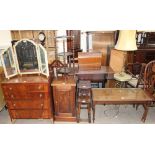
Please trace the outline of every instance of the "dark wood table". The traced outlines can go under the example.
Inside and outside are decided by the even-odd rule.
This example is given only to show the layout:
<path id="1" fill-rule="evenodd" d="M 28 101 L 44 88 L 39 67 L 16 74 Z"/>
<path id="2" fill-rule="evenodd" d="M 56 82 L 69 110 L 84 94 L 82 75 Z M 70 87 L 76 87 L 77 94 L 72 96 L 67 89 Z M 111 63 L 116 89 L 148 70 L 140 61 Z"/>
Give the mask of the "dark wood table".
<path id="1" fill-rule="evenodd" d="M 102 82 L 103 86 L 105 84 L 104 81 L 104 80 L 109 79 L 113 79 L 114 77 L 114 72 L 110 66 L 101 66 L 101 69 L 95 70 L 79 70 L 74 73 L 77 75 L 77 76 L 79 80 L 90 80 L 92 82 Z"/>
<path id="2" fill-rule="evenodd" d="M 139 104 L 143 105 L 144 109 L 144 111 L 143 115 L 141 119 L 144 123 L 145 121 L 147 116 L 148 110 L 148 106 L 153 100 L 152 96 L 150 96 L 147 92 L 140 88 L 92 88 L 93 102 L 93 123 L 95 120 L 95 106 L 98 104 L 123 104 L 121 105 L 128 104 Z"/>

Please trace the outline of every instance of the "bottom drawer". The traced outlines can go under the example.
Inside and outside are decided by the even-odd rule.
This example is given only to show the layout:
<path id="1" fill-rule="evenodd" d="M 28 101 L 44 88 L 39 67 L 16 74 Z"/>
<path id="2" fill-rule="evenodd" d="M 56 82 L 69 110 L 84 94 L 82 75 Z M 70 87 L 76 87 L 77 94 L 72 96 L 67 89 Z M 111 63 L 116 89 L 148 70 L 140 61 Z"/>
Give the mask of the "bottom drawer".
<path id="1" fill-rule="evenodd" d="M 12 119 L 30 119 L 45 118 L 51 118 L 51 112 L 48 110 L 9 110 L 10 115 Z"/>

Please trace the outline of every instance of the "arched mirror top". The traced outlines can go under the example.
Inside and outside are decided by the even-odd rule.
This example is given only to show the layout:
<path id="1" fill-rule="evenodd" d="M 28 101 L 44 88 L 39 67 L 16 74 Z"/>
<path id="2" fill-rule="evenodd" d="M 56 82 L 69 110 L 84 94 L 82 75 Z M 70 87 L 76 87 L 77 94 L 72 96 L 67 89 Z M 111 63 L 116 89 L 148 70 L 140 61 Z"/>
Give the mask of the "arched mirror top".
<path id="1" fill-rule="evenodd" d="M 18 65 L 18 69 L 19 73 L 24 74 L 39 73 L 39 65 L 37 49 L 37 44 L 31 40 L 25 39 L 23 39 L 19 41 L 15 44 L 14 48 L 17 60 Z"/>

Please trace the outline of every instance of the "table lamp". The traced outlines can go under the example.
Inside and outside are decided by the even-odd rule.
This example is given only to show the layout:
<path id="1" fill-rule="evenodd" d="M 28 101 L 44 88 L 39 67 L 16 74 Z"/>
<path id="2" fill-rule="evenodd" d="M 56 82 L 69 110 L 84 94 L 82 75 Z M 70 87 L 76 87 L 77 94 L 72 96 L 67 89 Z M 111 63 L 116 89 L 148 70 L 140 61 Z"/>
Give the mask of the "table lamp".
<path id="1" fill-rule="evenodd" d="M 121 30 L 120 29 L 119 34 L 118 40 L 115 46 L 115 49 L 125 51 L 133 51 L 137 50 L 136 39 L 136 30 Z M 123 60 L 124 62 L 125 65 L 126 58 Z M 124 67 L 121 69 L 124 70 Z"/>

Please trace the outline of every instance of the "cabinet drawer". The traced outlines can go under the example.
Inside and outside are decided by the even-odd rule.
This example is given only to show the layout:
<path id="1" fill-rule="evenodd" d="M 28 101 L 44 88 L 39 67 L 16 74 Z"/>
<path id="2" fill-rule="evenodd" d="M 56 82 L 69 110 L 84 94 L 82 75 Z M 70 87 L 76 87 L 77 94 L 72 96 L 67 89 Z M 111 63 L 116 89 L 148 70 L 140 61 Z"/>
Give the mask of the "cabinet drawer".
<path id="1" fill-rule="evenodd" d="M 12 93 L 8 92 L 4 92 L 4 98 L 8 100 L 21 99 L 28 99 L 28 97 L 26 93 L 25 91 L 25 95 L 23 92 L 16 93 L 18 92 L 10 92 Z"/>
<path id="2" fill-rule="evenodd" d="M 27 86 L 27 90 L 30 91 L 46 91 L 48 87 L 43 84 L 31 84 Z"/>
<path id="3" fill-rule="evenodd" d="M 10 85 L 12 84 L 8 85 L 2 85 L 3 92 L 5 99 L 18 99 L 23 98 L 23 99 L 27 98 L 26 95 L 26 91 L 27 93 L 26 88 L 24 85 L 18 85 L 20 84 L 14 85 Z"/>
<path id="4" fill-rule="evenodd" d="M 31 119 L 40 118 L 51 118 L 51 114 L 49 110 L 10 110 L 9 113 L 10 111 L 11 118 L 16 119 L 28 119 L 33 118 Z"/>
<path id="5" fill-rule="evenodd" d="M 44 102 L 43 100 L 39 101 L 40 100 L 33 100 L 35 101 L 31 100 L 24 100 L 26 101 L 21 100 L 17 100 L 15 101 L 8 101 L 7 104 L 9 109 L 42 109 L 47 107 L 46 103 L 45 105 Z"/>
<path id="6" fill-rule="evenodd" d="M 37 99 L 38 100 L 47 99 L 47 95 L 48 97 L 47 93 L 39 92 L 38 93 L 34 92 L 28 92 L 27 95 L 29 99 Z"/>

